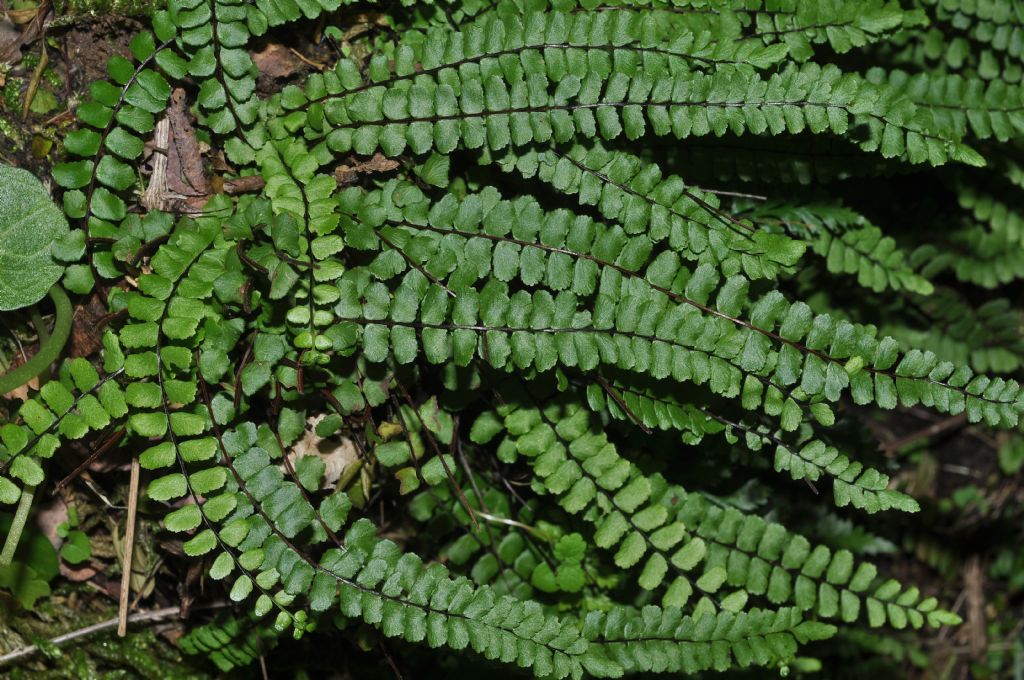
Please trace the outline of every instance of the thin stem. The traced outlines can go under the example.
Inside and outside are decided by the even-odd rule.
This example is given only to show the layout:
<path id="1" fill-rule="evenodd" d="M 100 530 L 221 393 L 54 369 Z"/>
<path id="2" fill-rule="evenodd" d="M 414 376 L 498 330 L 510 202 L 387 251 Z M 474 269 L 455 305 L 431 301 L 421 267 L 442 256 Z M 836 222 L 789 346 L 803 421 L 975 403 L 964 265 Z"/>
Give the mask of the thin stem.
<path id="1" fill-rule="evenodd" d="M 45 346 L 51 337 L 49 330 L 45 321 L 40 313 L 37 304 L 31 308 L 30 314 L 31 322 L 37 333 L 38 346 L 41 348 Z M 48 380 L 49 376 L 49 371 L 44 369 L 37 377 L 37 385 L 40 389 Z"/>
<path id="2" fill-rule="evenodd" d="M 59 285 L 54 285 L 48 293 L 56 308 L 55 326 L 47 339 L 43 325 L 37 331 L 40 337 L 40 347 L 38 352 L 26 363 L 0 377 L 0 395 L 5 394 L 25 384 L 45 371 L 58 357 L 69 337 L 72 323 L 72 306 L 67 295 Z"/>
<path id="3" fill-rule="evenodd" d="M 21 497 L 0 557 L 0 567 L 7 566 L 11 564 L 29 515 L 36 486 L 26 484 L 22 491 Z"/>
<path id="4" fill-rule="evenodd" d="M 50 338 L 50 333 L 37 307 L 33 306 L 30 312 L 30 316 L 33 326 L 37 332 L 38 340 L 38 344 L 43 347 Z"/>

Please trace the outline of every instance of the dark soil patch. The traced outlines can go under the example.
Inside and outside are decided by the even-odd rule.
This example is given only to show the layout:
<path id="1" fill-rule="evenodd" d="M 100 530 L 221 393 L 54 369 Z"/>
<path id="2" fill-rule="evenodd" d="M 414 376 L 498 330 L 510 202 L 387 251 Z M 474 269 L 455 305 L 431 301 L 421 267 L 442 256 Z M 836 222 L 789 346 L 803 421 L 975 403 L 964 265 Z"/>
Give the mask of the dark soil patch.
<path id="1" fill-rule="evenodd" d="M 75 91 L 85 87 L 94 80 L 107 78 L 107 60 L 115 54 L 125 56 L 130 54 L 129 42 L 145 26 L 136 19 L 121 17 L 104 17 L 92 20 L 85 20 L 76 24 L 68 30 L 64 37 L 65 55 L 68 61 L 68 75 L 71 88 Z"/>

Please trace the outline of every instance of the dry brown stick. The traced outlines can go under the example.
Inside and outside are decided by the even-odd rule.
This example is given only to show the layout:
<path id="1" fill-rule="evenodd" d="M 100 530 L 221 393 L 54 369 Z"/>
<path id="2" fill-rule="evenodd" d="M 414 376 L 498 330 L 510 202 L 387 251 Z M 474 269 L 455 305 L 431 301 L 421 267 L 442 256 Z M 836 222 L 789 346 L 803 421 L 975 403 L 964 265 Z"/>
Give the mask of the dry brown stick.
<path id="1" fill-rule="evenodd" d="M 967 419 L 965 414 L 960 414 L 940 420 L 933 424 L 927 427 L 886 443 L 881 446 L 888 456 L 895 453 L 906 446 L 923 439 L 933 437 L 949 430 L 956 429 L 966 424 Z"/>
<path id="2" fill-rule="evenodd" d="M 113 618 L 72 631 L 55 637 L 47 641 L 47 647 L 58 647 L 64 644 L 86 636 L 112 628 L 119 623 L 119 618 Z M 154 610 L 139 612 L 129 618 L 130 623 L 147 623 L 156 622 L 170 618 L 180 613 L 180 608 L 176 606 Z M 39 646 L 33 644 L 13 651 L 0 656 L 0 666 L 34 655 L 39 651 Z M 203 610 L 224 608 L 230 604 L 226 602 L 214 602 L 196 608 Z"/>
<path id="3" fill-rule="evenodd" d="M 396 680 L 404 680 L 404 677 L 400 670 L 383 638 L 379 639 L 379 646 L 383 653 L 387 662 L 395 676 Z"/>
<path id="4" fill-rule="evenodd" d="M 31 104 L 34 99 L 44 72 L 48 64 L 49 59 L 47 50 L 45 40 L 41 40 L 41 53 L 40 60 L 33 72 L 28 85 L 25 96 L 22 110 L 21 119 L 26 120 L 30 111 Z"/>
<path id="5" fill-rule="evenodd" d="M 254 175 L 237 178 L 227 179 L 223 180 L 223 188 L 225 194 L 232 195 L 260 191 L 265 186 L 265 182 L 260 175 Z"/>
<path id="6" fill-rule="evenodd" d="M 595 377 L 599 384 L 604 390 L 615 402 L 628 418 L 647 435 L 652 435 L 652 430 L 632 410 L 624 400 L 599 373 Z"/>
<path id="7" fill-rule="evenodd" d="M 52 493 L 57 494 L 68 484 L 80 475 L 94 462 L 107 451 L 121 440 L 127 432 L 124 428 L 120 428 L 98 446 L 69 474 L 65 477 L 57 484 Z"/>
<path id="8" fill-rule="evenodd" d="M 127 631 L 128 615 L 130 600 L 130 583 L 134 550 L 135 528 L 138 501 L 140 468 L 138 456 L 133 456 L 131 466 L 131 472 L 128 505 L 128 513 L 125 536 L 123 544 L 124 550 L 122 564 L 123 570 L 119 600 L 118 625 L 117 633 L 119 637 L 125 637 Z"/>
<path id="9" fill-rule="evenodd" d="M 336 182 L 341 186 L 348 186 L 357 181 L 360 175 L 388 172 L 398 167 L 398 162 L 387 158 L 378 152 L 368 159 L 363 161 L 357 161 L 352 165 L 341 165 L 335 168 L 333 172 Z M 222 189 L 225 194 L 234 195 L 261 191 L 266 184 L 261 175 L 252 175 L 243 177 L 223 179 Z"/>
<path id="10" fill-rule="evenodd" d="M 979 555 L 975 554 L 970 556 L 965 564 L 963 575 L 966 590 L 967 610 L 966 616 L 970 655 L 976 659 L 982 657 L 988 645 L 986 632 L 987 622 L 985 614 L 985 606 L 986 602 L 984 590 L 985 584 L 985 571 Z"/>

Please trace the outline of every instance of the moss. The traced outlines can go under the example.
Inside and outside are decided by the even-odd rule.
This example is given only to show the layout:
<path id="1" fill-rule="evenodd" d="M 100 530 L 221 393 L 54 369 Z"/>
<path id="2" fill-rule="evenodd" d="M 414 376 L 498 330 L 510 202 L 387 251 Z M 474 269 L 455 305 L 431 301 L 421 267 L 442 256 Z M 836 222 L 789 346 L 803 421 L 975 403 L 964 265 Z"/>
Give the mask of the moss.
<path id="1" fill-rule="evenodd" d="M 88 14 L 98 15 L 111 14 L 137 16 L 150 14 L 154 11 L 163 7 L 165 3 L 160 0 L 56 0 L 54 4 L 58 13 L 75 15 Z"/>
<path id="2" fill-rule="evenodd" d="M 139 628 L 125 638 L 118 638 L 113 628 L 79 639 L 59 648 L 45 643 L 51 638 L 116 616 L 116 609 L 81 602 L 74 608 L 67 605 L 63 597 L 55 596 L 46 601 L 33 616 L 18 615 L 0 606 L 0 634 L 4 641 L 0 649 L 11 651 L 33 643 L 41 646 L 41 652 L 9 669 L 4 677 L 13 680 L 27 680 L 43 677 L 56 679 L 103 678 L 158 678 L 177 679 L 210 677 L 199 659 L 186 656 L 151 628 Z"/>
<path id="3" fill-rule="evenodd" d="M 9 77 L 0 93 L 5 108 L 12 111 L 17 110 L 20 105 L 20 91 L 25 79 L 19 77 Z"/>
<path id="4" fill-rule="evenodd" d="M 20 143 L 21 139 L 21 135 L 19 134 L 18 129 L 7 117 L 0 115 L 0 134 L 10 139 L 15 142 Z"/>

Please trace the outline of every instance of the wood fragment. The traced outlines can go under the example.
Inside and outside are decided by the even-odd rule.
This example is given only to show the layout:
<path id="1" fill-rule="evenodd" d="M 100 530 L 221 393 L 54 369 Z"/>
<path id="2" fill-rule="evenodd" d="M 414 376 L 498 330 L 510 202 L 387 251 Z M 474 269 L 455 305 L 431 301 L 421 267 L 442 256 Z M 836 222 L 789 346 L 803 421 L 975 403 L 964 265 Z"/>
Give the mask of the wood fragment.
<path id="1" fill-rule="evenodd" d="M 186 94 L 183 88 L 177 88 L 172 92 L 166 113 L 157 124 L 153 141 L 150 146 L 152 171 L 148 185 L 140 201 L 145 209 L 190 213 L 198 212 L 213 193 L 213 188 L 203 166 L 202 153 L 190 116 Z"/>
<path id="2" fill-rule="evenodd" d="M 398 168 L 400 164 L 398 160 L 389 158 L 378 152 L 368 159 L 337 166 L 333 172 L 335 179 L 339 186 L 349 186 L 357 182 L 362 175 L 387 173 Z M 258 192 L 263 189 L 265 183 L 262 177 L 258 175 L 236 178 L 224 179 L 222 183 L 223 192 L 229 195 Z"/>
<path id="3" fill-rule="evenodd" d="M 985 613 L 985 572 L 980 555 L 970 555 L 964 566 L 964 579 L 966 594 L 966 622 L 970 653 L 973 658 L 978 659 L 983 656 L 988 646 L 986 630 L 987 624 Z"/>
<path id="4" fill-rule="evenodd" d="M 223 192 L 229 195 L 232 195 L 257 192 L 263 189 L 265 182 L 260 175 L 252 175 L 250 176 L 223 180 Z"/>
<path id="5" fill-rule="evenodd" d="M 135 528 L 139 491 L 139 484 L 140 468 L 138 456 L 132 457 L 128 505 L 128 512 L 125 537 L 123 544 L 122 575 L 119 599 L 118 626 L 117 631 L 118 637 L 125 637 L 127 630 L 130 597 L 131 579 L 135 534 Z"/>
<path id="6" fill-rule="evenodd" d="M 948 431 L 958 429 L 967 424 L 966 414 L 959 414 L 938 421 L 929 426 L 911 433 L 903 437 L 884 443 L 882 447 L 886 455 L 892 456 L 905 447 L 924 439 L 931 438 Z"/>
<path id="7" fill-rule="evenodd" d="M 23 121 L 27 119 L 30 112 L 30 108 L 36 94 L 44 72 L 49 63 L 49 56 L 44 39 L 41 43 L 41 50 L 40 60 L 33 71 L 25 95 L 21 115 Z"/>

